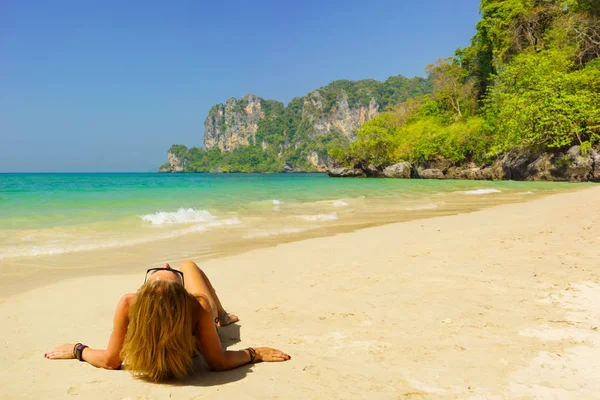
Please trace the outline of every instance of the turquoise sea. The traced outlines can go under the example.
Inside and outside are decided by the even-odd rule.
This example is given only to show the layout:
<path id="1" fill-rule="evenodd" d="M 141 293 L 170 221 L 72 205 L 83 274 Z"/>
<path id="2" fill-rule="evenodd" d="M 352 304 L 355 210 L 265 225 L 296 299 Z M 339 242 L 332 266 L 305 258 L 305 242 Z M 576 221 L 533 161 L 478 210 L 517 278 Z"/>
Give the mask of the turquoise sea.
<path id="1" fill-rule="evenodd" d="M 0 261 L 25 257 L 50 257 L 60 254 L 124 247 L 195 235 L 191 245 L 198 254 L 209 254 L 212 247 L 267 238 L 271 241 L 289 241 L 290 237 L 318 235 L 320 230 L 331 232 L 349 230 L 358 227 L 472 210 L 502 203 L 525 201 L 533 197 L 563 191 L 574 190 L 583 186 L 563 183 L 370 179 L 330 178 L 324 174 L 189 174 L 125 173 L 46 173 L 42 174 L 0 174 Z"/>

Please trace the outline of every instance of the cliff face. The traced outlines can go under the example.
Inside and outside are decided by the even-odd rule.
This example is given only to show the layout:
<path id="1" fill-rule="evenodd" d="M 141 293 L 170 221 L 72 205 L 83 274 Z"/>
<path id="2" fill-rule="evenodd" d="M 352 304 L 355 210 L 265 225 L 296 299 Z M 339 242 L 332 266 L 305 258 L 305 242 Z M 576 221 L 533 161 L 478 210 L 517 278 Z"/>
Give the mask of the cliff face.
<path id="1" fill-rule="evenodd" d="M 264 114 L 261 110 L 261 98 L 251 94 L 241 97 L 240 99 L 230 98 L 223 104 L 218 104 L 211 109 L 205 121 L 205 127 L 204 142 L 206 149 L 218 148 L 222 151 L 230 151 L 234 149 L 238 146 L 246 146 L 250 144 L 256 144 L 256 133 L 258 129 L 258 123 L 260 119 L 264 118 Z"/>
<path id="2" fill-rule="evenodd" d="M 343 90 L 339 93 L 338 97 L 332 107 L 327 108 L 320 90 L 315 90 L 303 98 L 302 119 L 309 124 L 308 136 L 313 138 L 318 136 L 330 134 L 333 131 L 339 132 L 351 142 L 356 138 L 356 131 L 363 123 L 377 116 L 379 112 L 380 107 L 374 97 L 371 97 L 366 105 L 358 104 L 351 107 L 348 101 L 348 94 Z"/>
<path id="3" fill-rule="evenodd" d="M 330 158 L 326 156 L 322 158 L 315 150 L 311 150 L 306 157 L 307 162 L 316 170 L 320 172 L 326 172 L 329 166 L 332 164 Z"/>
<path id="4" fill-rule="evenodd" d="M 327 155 L 331 148 L 343 148 L 356 139 L 356 133 L 362 124 L 376 117 L 383 108 L 404 101 L 409 98 L 431 93 L 431 81 L 420 77 L 410 78 L 395 76 L 381 82 L 370 79 L 359 81 L 340 80 L 310 92 L 304 96 L 295 98 L 286 105 L 277 101 L 267 100 L 251 94 L 238 98 L 229 98 L 225 103 L 212 106 L 204 123 L 204 149 L 194 147 L 189 149 L 182 145 L 173 145 L 170 151 L 168 162 L 159 170 L 175 172 L 184 171 L 209 172 L 220 168 L 225 172 L 325 171 L 333 159 Z"/>
<path id="5" fill-rule="evenodd" d="M 380 107 L 375 98 L 371 97 L 367 104 L 358 104 L 351 106 L 348 101 L 348 94 L 342 90 L 333 104 L 329 106 L 325 102 L 320 90 L 316 90 L 303 97 L 294 100 L 302 105 L 302 110 L 284 110 L 289 117 L 299 120 L 297 126 L 286 126 L 283 130 L 301 130 L 297 136 L 312 139 L 335 132 L 352 142 L 356 137 L 356 131 L 362 124 L 378 115 Z M 207 150 L 218 148 L 222 151 L 230 151 L 239 146 L 257 145 L 256 136 L 261 120 L 273 117 L 272 112 L 263 113 L 261 103 L 266 100 L 254 95 L 248 95 L 239 99 L 231 98 L 227 100 L 225 104 L 218 104 L 211 109 L 205 122 L 204 143 Z M 263 140 L 259 144 L 264 151 L 268 145 L 268 142 Z"/>
<path id="6" fill-rule="evenodd" d="M 184 164 L 183 160 L 178 157 L 173 152 L 169 151 L 168 154 L 168 163 L 170 167 L 170 171 L 173 172 L 183 172 L 184 170 Z"/>

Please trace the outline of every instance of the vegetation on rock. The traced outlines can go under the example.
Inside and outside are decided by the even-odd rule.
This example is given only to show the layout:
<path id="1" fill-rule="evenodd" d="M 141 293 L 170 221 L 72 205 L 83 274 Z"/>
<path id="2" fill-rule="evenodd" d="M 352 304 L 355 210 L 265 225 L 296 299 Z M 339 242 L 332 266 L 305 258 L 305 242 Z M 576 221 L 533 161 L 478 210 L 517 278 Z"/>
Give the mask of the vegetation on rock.
<path id="1" fill-rule="evenodd" d="M 383 168 L 403 160 L 419 163 L 447 159 L 459 165 L 468 162 L 490 164 L 508 151 L 515 149 L 537 153 L 548 151 L 563 151 L 578 144 L 585 153 L 600 141 L 600 0 L 482 0 L 480 9 L 482 17 L 469 47 L 457 50 L 454 57 L 441 59 L 426 68 L 433 86 L 433 92 L 395 105 L 388 111 L 362 125 L 357 134 L 357 140 L 346 148 L 332 149 L 329 154 L 341 165 L 353 168 Z"/>
<path id="2" fill-rule="evenodd" d="M 282 172 L 286 164 L 295 170 L 316 171 L 320 166 L 315 164 L 315 153 L 319 164 L 330 160 L 328 153 L 332 148 L 346 148 L 354 138 L 359 122 L 410 98 L 431 92 L 432 85 L 429 79 L 418 77 L 409 79 L 402 76 L 393 76 L 382 82 L 374 80 L 351 81 L 339 80 L 309 93 L 303 97 L 294 98 L 287 106 L 277 101 L 261 99 L 254 96 L 245 96 L 240 99 L 229 99 L 225 105 L 221 104 L 212 107 L 207 118 L 205 137 L 205 149 L 196 147 L 188 148 L 182 145 L 174 145 L 168 152 L 181 162 L 181 166 L 185 172 Z M 248 111 L 249 101 L 260 101 L 260 106 Z M 169 170 L 168 164 L 161 166 L 161 171 Z M 249 126 L 257 120 L 256 125 Z"/>
<path id="3" fill-rule="evenodd" d="M 383 82 L 372 80 L 353 81 L 339 80 L 291 101 L 288 105 L 251 96 L 230 100 L 212 108 L 207 119 L 206 149 L 172 146 L 170 160 L 179 160 L 183 171 L 279 172 L 283 170 L 316 170 L 316 161 L 365 172 L 369 176 L 382 176 L 385 168 L 406 160 L 418 166 L 443 162 L 459 167 L 466 165 L 492 166 L 507 155 L 534 161 L 532 168 L 550 160 L 559 164 L 562 159 L 574 161 L 565 155 L 575 146 L 580 154 L 599 159 L 591 150 L 600 146 L 600 0 L 481 0 L 481 17 L 469 47 L 458 49 L 452 57 L 440 59 L 426 68 L 428 79 L 394 76 Z"/>

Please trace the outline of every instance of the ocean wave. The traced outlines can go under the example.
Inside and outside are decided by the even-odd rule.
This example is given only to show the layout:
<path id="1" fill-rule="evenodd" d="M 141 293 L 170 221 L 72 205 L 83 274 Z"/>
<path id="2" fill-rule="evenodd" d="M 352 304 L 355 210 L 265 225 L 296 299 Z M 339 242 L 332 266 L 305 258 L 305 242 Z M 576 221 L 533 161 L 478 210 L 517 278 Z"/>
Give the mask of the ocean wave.
<path id="1" fill-rule="evenodd" d="M 525 191 L 527 192 L 523 192 L 517 193 L 523 195 L 527 195 L 534 194 L 534 192 L 530 191 Z"/>
<path id="2" fill-rule="evenodd" d="M 1 249 L 0 254 L 0 259 L 17 257 L 30 256 L 58 255 L 69 253 L 95 250 L 99 249 L 125 247 L 140 244 L 179 237 L 187 234 L 205 231 L 212 227 L 239 225 L 242 222 L 237 218 L 232 218 L 209 222 L 208 224 L 199 224 L 188 227 L 150 236 L 145 236 L 133 239 L 117 239 L 101 242 L 93 242 L 94 238 L 87 239 L 93 243 L 77 244 L 56 243 L 34 246 L 30 246 L 26 248 L 20 247 L 16 247 Z M 66 235 L 58 235 L 55 237 L 61 237 Z"/>
<path id="3" fill-rule="evenodd" d="M 342 207 L 350 205 L 346 202 L 342 200 L 337 200 L 333 202 L 333 206 L 338 207 Z"/>
<path id="4" fill-rule="evenodd" d="M 338 218 L 337 213 L 334 213 L 330 214 L 325 214 L 307 215 L 299 216 L 299 218 L 309 221 L 328 221 L 337 220 Z"/>
<path id="5" fill-rule="evenodd" d="M 75 245 L 64 245 L 56 244 L 35 246 L 31 246 L 26 249 L 20 248 L 12 248 L 4 249 L 0 255 L 0 259 L 13 257 L 30 256 L 57 255 L 76 252 L 87 251 L 109 248 L 125 247 L 160 240 L 172 238 L 191 233 L 203 231 L 207 229 L 207 225 L 197 225 L 165 234 L 126 240 L 127 239 L 117 239 L 99 243 L 90 243 Z"/>
<path id="6" fill-rule="evenodd" d="M 209 211 L 203 210 L 197 210 L 190 208 L 187 209 L 181 208 L 175 212 L 157 212 L 153 214 L 149 214 L 142 216 L 142 220 L 150 222 L 154 225 L 175 224 L 201 222 L 208 222 L 217 219 Z"/>
<path id="7" fill-rule="evenodd" d="M 307 230 L 303 228 L 290 227 L 288 228 L 261 229 L 254 230 L 249 232 L 245 235 L 243 237 L 247 239 L 283 235 L 288 234 L 299 233 Z"/>
<path id="8" fill-rule="evenodd" d="M 280 205 L 281 203 L 281 201 L 279 200 L 273 199 L 272 202 L 273 205 Z"/>
<path id="9" fill-rule="evenodd" d="M 470 195 L 482 195 L 495 193 L 499 193 L 502 191 L 501 190 L 490 188 L 492 189 L 479 189 L 466 191 L 462 192 L 463 194 Z"/>

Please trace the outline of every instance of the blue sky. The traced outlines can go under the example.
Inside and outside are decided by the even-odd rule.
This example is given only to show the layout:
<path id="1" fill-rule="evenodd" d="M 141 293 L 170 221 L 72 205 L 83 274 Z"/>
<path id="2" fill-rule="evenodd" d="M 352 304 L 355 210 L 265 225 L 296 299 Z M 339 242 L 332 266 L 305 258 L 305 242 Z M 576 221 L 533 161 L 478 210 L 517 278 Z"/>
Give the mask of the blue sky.
<path id="1" fill-rule="evenodd" d="M 0 6 L 0 172 L 151 171 L 166 160 L 166 153 L 171 144 L 201 145 L 204 120 L 211 105 L 250 93 L 286 102 L 337 79 L 385 79 L 391 75 L 424 76 L 424 67 L 438 58 L 452 55 L 456 47 L 468 45 L 479 17 L 477 0 L 381 1 L 327 0 L 315 1 L 167 1 L 59 0 L 51 1 L 5 0 Z"/>

